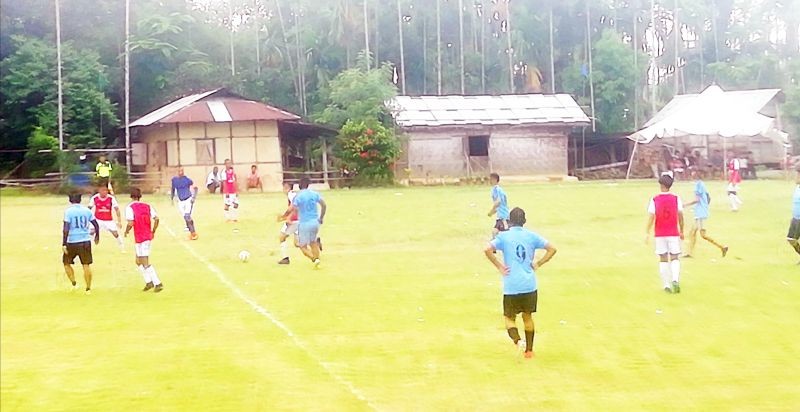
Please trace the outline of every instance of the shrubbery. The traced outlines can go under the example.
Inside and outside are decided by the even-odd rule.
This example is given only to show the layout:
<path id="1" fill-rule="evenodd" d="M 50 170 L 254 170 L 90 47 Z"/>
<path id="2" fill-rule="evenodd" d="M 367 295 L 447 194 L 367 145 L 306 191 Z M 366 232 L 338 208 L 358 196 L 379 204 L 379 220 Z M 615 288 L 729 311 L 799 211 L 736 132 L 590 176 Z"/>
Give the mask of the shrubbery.
<path id="1" fill-rule="evenodd" d="M 357 183 L 368 184 L 388 184 L 392 182 L 393 176 L 391 165 L 399 154 L 399 144 L 393 130 L 385 127 L 376 121 L 369 124 L 367 122 L 350 120 L 341 128 L 336 145 L 336 155 L 344 167 L 355 173 L 355 179 Z"/>

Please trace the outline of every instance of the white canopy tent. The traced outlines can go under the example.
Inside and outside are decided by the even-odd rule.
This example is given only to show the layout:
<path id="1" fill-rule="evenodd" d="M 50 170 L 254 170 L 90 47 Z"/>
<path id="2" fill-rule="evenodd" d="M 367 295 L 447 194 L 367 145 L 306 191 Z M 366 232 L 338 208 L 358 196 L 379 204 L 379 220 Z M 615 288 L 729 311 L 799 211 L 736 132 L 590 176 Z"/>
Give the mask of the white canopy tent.
<path id="1" fill-rule="evenodd" d="M 725 149 L 726 139 L 762 136 L 788 147 L 788 134 L 780 130 L 778 122 L 771 115 L 771 103 L 781 91 L 777 89 L 772 89 L 737 91 L 726 92 L 714 84 L 699 94 L 676 96 L 641 129 L 628 137 L 635 142 L 629 163 L 627 176 L 629 177 L 638 144 L 648 144 L 656 138 L 675 138 L 691 136 L 721 137 Z M 727 162 L 727 153 L 723 153 L 725 160 Z"/>

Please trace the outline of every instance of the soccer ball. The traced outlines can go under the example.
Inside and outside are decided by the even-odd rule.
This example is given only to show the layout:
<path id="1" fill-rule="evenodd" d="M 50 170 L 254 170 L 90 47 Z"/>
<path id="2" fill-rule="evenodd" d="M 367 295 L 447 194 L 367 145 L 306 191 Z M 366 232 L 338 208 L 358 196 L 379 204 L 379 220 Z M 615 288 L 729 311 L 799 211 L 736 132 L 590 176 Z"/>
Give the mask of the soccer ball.
<path id="1" fill-rule="evenodd" d="M 243 250 L 239 253 L 238 257 L 241 262 L 245 263 L 249 260 L 250 256 L 250 254 L 248 251 L 244 250 Z"/>

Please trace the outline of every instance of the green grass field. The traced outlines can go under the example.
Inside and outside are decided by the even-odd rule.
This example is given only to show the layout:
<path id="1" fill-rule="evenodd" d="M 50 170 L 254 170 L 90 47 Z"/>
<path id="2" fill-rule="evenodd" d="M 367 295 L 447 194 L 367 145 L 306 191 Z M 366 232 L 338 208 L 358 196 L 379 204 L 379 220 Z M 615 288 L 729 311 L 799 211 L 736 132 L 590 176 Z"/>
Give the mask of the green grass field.
<path id="1" fill-rule="evenodd" d="M 195 212 L 200 241 L 185 241 L 180 216 L 163 195 L 147 197 L 163 217 L 151 259 L 166 287 L 162 294 L 143 293 L 130 242 L 124 255 L 105 232 L 95 251 L 93 296 L 70 292 L 60 262 L 61 218 L 67 197 L 34 197 L 6 191 L 0 194 L 1 356 L 2 411 L 75 410 L 509 410 L 800 410 L 800 266 L 785 240 L 793 183 L 761 180 L 742 184 L 744 207 L 738 215 L 728 211 L 723 182 L 708 183 L 713 197 L 709 233 L 732 248 L 724 261 L 709 244 L 699 243 L 694 260 L 684 260 L 681 295 L 662 293 L 652 246 L 643 244 L 646 202 L 658 189 L 652 182 L 507 185 L 510 203 L 528 210 L 528 226 L 558 246 L 558 255 L 538 273 L 540 290 L 535 359 L 522 361 L 507 338 L 501 319 L 501 279 L 482 254 L 493 221 L 485 216 L 490 206 L 489 187 L 406 188 L 326 192 L 329 211 L 323 230 L 323 269 L 317 272 L 293 249 L 291 266 L 277 266 L 277 215 L 286 205 L 280 194 L 243 196 L 239 234 L 223 221 L 219 196 L 202 195 Z M 691 185 L 682 182 L 674 189 L 687 199 L 691 194 Z M 253 253 L 248 264 L 236 260 L 240 249 Z"/>

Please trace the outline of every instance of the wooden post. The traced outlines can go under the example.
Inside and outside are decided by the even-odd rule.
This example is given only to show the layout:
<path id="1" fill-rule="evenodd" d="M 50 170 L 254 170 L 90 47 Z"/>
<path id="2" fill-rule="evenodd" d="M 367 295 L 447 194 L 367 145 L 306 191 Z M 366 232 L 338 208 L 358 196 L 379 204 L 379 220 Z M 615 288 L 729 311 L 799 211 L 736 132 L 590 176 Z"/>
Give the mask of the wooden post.
<path id="1" fill-rule="evenodd" d="M 325 138 L 321 136 L 322 150 L 323 182 L 328 185 L 328 164 L 327 147 L 327 143 Z"/>
<path id="2" fill-rule="evenodd" d="M 639 143 L 638 138 L 636 139 L 629 161 L 628 167 L 626 175 L 626 180 L 629 180 L 632 168 L 632 166 L 635 156 L 637 148 Z"/>

